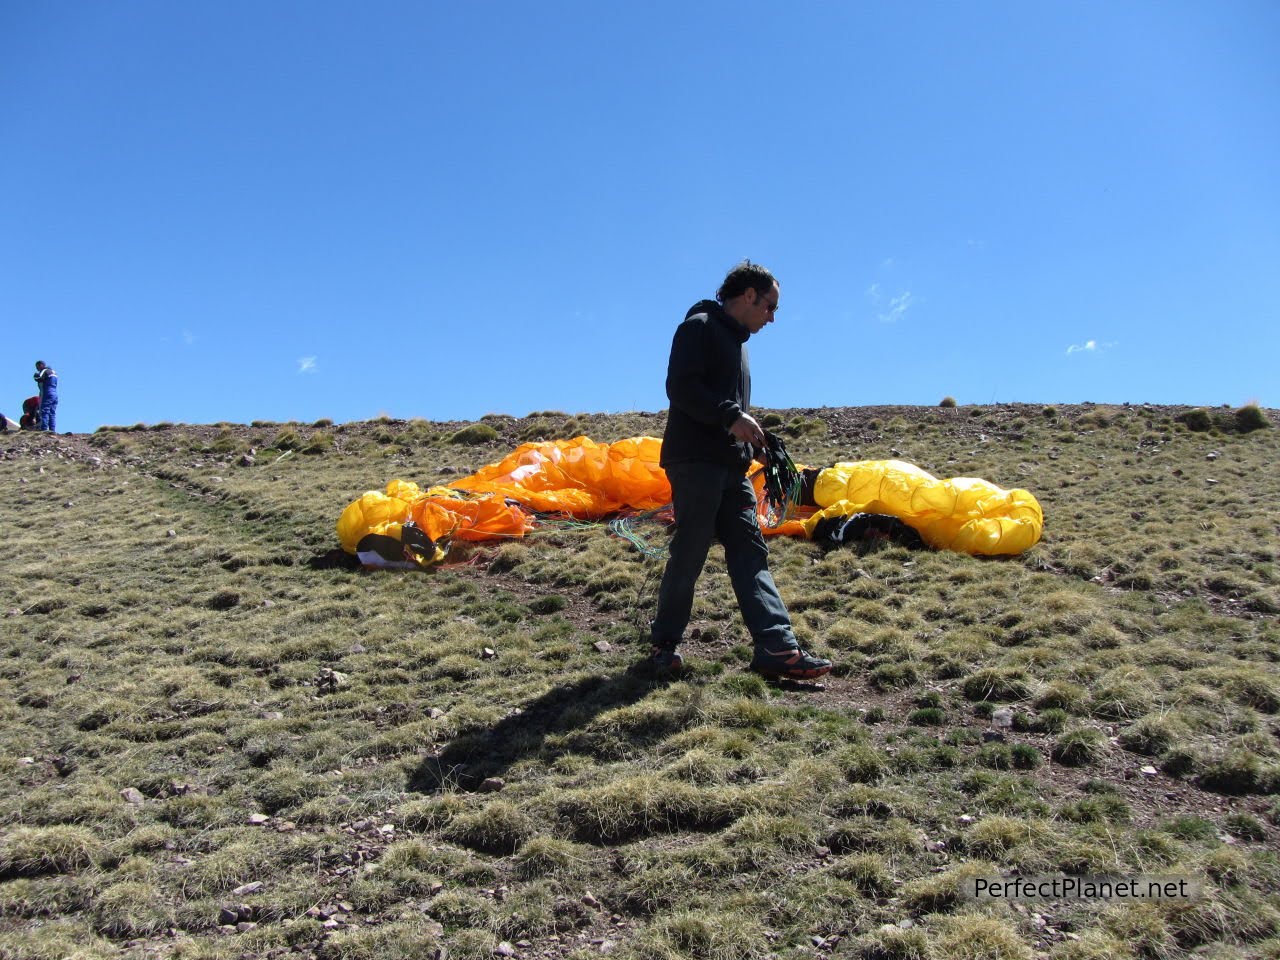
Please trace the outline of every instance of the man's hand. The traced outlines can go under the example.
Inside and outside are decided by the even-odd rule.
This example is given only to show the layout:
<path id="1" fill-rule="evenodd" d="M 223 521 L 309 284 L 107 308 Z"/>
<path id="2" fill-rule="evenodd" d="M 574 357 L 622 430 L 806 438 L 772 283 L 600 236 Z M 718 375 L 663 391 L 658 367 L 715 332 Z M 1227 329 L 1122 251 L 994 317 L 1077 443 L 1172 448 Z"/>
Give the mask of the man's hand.
<path id="1" fill-rule="evenodd" d="M 759 449 L 763 449 L 767 445 L 763 430 L 753 417 L 744 413 L 729 428 L 731 434 L 740 441 L 751 445 Z"/>

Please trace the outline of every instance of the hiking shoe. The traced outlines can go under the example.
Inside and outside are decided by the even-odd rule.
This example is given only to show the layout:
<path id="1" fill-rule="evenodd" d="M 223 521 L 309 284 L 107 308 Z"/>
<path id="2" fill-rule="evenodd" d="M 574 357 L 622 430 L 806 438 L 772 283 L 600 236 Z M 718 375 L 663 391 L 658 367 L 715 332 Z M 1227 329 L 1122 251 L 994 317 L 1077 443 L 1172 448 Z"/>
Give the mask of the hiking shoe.
<path id="1" fill-rule="evenodd" d="M 750 666 L 750 670 L 770 678 L 783 678 L 797 680 L 808 680 L 820 677 L 828 673 L 833 667 L 832 661 L 810 655 L 797 646 L 771 650 L 761 647 L 756 648 Z"/>
<path id="2" fill-rule="evenodd" d="M 647 661 L 657 673 L 675 675 L 681 673 L 683 669 L 683 658 L 674 648 L 654 647 Z"/>

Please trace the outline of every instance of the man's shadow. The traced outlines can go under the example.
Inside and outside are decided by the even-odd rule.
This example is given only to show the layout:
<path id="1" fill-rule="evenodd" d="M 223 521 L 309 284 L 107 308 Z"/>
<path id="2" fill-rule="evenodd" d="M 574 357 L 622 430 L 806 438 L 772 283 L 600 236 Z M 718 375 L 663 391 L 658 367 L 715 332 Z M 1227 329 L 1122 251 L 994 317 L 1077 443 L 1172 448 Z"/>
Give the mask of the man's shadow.
<path id="1" fill-rule="evenodd" d="M 457 788 L 474 791 L 488 778 L 500 776 L 516 762 L 540 754 L 547 764 L 575 748 L 569 746 L 549 751 L 543 747 L 548 735 L 582 730 L 600 713 L 640 701 L 651 692 L 672 683 L 672 678 L 656 674 L 648 663 L 636 664 L 617 677 L 593 676 L 568 685 L 555 687 L 488 729 L 461 733 L 437 755 L 426 758 L 409 776 L 407 790 L 428 793 Z M 631 746 L 641 747 L 645 738 L 630 735 Z M 654 730 L 654 736 L 665 736 L 669 731 Z"/>

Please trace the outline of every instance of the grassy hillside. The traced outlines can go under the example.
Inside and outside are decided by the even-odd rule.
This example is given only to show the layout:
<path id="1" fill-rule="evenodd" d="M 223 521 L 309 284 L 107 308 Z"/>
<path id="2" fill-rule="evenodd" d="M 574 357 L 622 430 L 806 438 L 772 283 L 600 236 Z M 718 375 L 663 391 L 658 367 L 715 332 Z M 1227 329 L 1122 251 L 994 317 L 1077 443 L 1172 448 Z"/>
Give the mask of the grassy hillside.
<path id="1" fill-rule="evenodd" d="M 1034 492 L 1047 515 L 1045 540 L 1021 558 L 992 560 L 890 547 L 825 551 L 808 541 L 772 540 L 774 571 L 803 643 L 839 662 L 823 686 L 769 685 L 744 670 L 750 652 L 721 560 L 714 556 L 700 585 L 685 680 L 668 683 L 635 669 L 661 565 L 598 528 L 544 530 L 522 541 L 458 552 L 447 569 L 412 574 L 353 572 L 326 564 L 338 515 L 349 500 L 398 476 L 424 483 L 453 480 L 532 438 L 661 434 L 662 414 L 487 416 L 479 424 L 415 422 L 108 427 L 91 436 L 0 436 L 6 556 L 0 610 L 0 957 L 576 957 L 1160 958 L 1180 955 L 1280 957 L 1280 512 L 1280 432 L 1224 408 L 999 406 L 764 411 L 801 462 L 904 458 L 940 476 L 977 476 Z M 961 894 L 968 877 L 1012 872 L 1184 876 L 1202 884 L 1202 897 L 1177 903 L 971 901 Z"/>

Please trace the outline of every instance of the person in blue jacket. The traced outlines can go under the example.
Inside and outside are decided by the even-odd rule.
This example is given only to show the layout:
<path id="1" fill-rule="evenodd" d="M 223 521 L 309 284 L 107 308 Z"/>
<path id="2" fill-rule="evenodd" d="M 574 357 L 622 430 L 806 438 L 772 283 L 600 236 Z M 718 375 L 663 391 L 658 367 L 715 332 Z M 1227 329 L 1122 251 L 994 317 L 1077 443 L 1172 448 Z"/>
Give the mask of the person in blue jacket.
<path id="1" fill-rule="evenodd" d="M 58 380 L 56 372 L 42 361 L 36 361 L 33 378 L 39 387 L 40 395 L 39 415 L 40 419 L 40 429 L 49 432 L 56 432 L 56 411 L 58 400 L 58 394 L 57 390 Z"/>
<path id="2" fill-rule="evenodd" d="M 830 661 L 802 651 L 768 566 L 768 550 L 758 525 L 754 490 L 746 475 L 754 456 L 763 457 L 767 438 L 750 412 L 750 374 L 745 342 L 775 319 L 781 287 L 770 271 L 746 260 L 729 272 L 713 300 L 703 300 L 691 307 L 674 334 L 665 386 L 670 405 L 660 460 L 672 487 L 676 525 L 651 627 L 651 663 L 660 670 L 675 673 L 684 667 L 678 648 L 691 615 L 695 586 L 714 537 L 723 545 L 729 576 L 754 647 L 751 669 L 766 676 L 797 680 L 818 678 L 833 669 Z"/>

